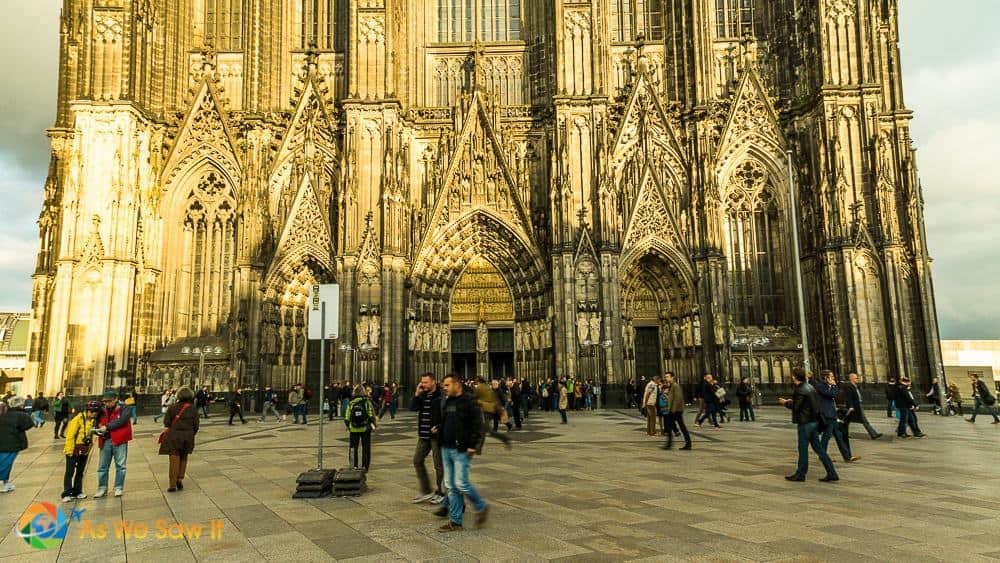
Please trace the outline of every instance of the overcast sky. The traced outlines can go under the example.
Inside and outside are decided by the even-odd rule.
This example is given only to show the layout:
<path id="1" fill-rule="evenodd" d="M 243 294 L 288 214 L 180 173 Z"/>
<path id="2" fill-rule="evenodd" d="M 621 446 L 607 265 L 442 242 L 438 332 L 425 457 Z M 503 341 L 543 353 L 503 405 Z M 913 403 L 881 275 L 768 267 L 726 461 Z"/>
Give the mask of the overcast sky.
<path id="1" fill-rule="evenodd" d="M 933 266 L 939 318 L 942 338 L 1000 338 L 1000 251 L 1000 193 L 996 166 L 1000 156 L 1000 34 L 995 33 L 995 22 L 1000 20 L 1000 3 L 993 0 L 965 0 L 949 3 L 946 10 L 940 0 L 903 0 L 901 18 L 904 84 L 907 105 L 917 113 L 912 126 L 926 202 L 926 219 Z M 48 144 L 43 130 L 53 124 L 57 80 L 58 21 L 59 0 L 0 0 L 8 17 L 0 20 L 0 74 L 3 78 L 0 107 L 0 311 L 27 311 L 30 307 L 31 274 L 37 249 L 36 224 L 48 162 Z"/>

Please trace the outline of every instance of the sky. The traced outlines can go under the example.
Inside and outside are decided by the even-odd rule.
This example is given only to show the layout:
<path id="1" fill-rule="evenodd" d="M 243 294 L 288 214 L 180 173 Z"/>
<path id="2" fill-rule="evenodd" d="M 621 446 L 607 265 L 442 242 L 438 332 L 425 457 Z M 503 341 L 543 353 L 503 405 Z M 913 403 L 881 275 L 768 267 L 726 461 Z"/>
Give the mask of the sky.
<path id="1" fill-rule="evenodd" d="M 995 33 L 995 22 L 1000 20 L 1000 3 L 993 0 L 963 0 L 946 4 L 940 0 L 901 0 L 900 29 L 906 105 L 915 112 L 912 131 L 924 193 L 927 236 L 932 258 L 940 332 L 942 339 L 1000 339 L 1000 207 L 1000 181 L 995 166 L 1000 154 L 1000 34 Z M 0 125 L 0 311 L 27 311 L 30 307 L 31 275 L 37 250 L 37 221 L 48 162 L 48 143 L 43 130 L 53 124 L 57 81 L 59 0 L 0 0 L 1 12 L 20 16 L 0 19 Z"/>

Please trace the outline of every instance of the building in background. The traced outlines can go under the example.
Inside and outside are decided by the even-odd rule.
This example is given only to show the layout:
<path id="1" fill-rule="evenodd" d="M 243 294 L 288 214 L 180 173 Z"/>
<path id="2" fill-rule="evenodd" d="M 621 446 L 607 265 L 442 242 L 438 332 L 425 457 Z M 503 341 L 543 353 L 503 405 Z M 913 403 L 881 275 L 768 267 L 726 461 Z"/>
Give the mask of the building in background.
<path id="1" fill-rule="evenodd" d="M 941 344 L 944 367 L 949 382 L 956 382 L 963 390 L 966 386 L 968 374 L 974 373 L 984 380 L 992 383 L 1000 390 L 1000 340 L 942 340 Z"/>
<path id="2" fill-rule="evenodd" d="M 18 392 L 26 370 L 30 317 L 29 313 L 0 313 L 0 395 L 10 389 Z"/>
<path id="3" fill-rule="evenodd" d="M 424 371 L 489 376 L 576 375 L 615 383 L 672 370 L 687 384 L 712 371 L 726 381 L 741 373 L 759 374 L 764 383 L 783 382 L 802 357 L 793 264 L 801 261 L 814 365 L 864 373 L 872 383 L 903 371 L 923 381 L 940 372 L 941 360 L 919 185 L 900 70 L 896 0 L 585 0 L 574 2 L 507 0 L 101 0 L 63 0 L 59 97 L 34 280 L 29 383 L 38 389 L 93 393 L 112 386 L 271 384 L 279 388 L 315 376 L 315 346 L 306 341 L 306 304 L 310 285 L 335 281 L 341 285 L 341 337 L 331 358 L 335 378 L 405 381 Z M 790 247 L 792 207 L 798 208 L 803 241 L 798 257 Z M 733 344 L 748 339 L 761 343 L 751 351 Z"/>

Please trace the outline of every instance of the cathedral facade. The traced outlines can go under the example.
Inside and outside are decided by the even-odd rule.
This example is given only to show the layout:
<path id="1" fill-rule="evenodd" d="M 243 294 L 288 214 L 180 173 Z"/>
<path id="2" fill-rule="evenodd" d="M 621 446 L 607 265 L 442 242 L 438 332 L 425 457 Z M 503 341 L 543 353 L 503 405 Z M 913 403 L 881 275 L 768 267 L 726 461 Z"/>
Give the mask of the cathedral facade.
<path id="1" fill-rule="evenodd" d="M 285 386 L 304 380 L 317 384 L 318 348 L 306 339 L 306 314 L 314 284 L 340 284 L 340 337 L 327 348 L 333 378 L 409 382 L 422 372 L 538 378 L 572 374 L 614 384 L 671 370 L 688 384 L 710 371 L 727 381 L 749 376 L 763 384 L 788 382 L 790 367 L 804 361 L 794 273 L 799 262 L 812 365 L 863 373 L 870 383 L 905 374 L 924 381 L 942 370 L 919 183 L 902 88 L 895 0 L 63 0 L 58 105 L 33 288 L 29 389 L 89 393 L 124 384 L 150 392 L 180 384 Z M 792 239 L 796 225 L 802 241 L 797 256 Z"/>

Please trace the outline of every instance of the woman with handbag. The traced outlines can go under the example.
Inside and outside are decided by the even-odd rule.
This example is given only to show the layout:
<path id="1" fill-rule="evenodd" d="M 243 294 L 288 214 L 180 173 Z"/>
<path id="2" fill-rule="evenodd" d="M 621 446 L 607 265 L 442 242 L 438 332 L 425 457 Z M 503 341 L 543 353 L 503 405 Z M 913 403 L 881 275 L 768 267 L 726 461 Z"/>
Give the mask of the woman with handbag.
<path id="1" fill-rule="evenodd" d="M 169 456 L 169 487 L 166 492 L 175 492 L 183 489 L 182 481 L 185 476 L 188 458 L 193 451 L 195 443 L 195 436 L 199 428 L 199 417 L 196 409 L 192 408 L 195 396 L 189 387 L 182 387 L 177 391 L 175 403 L 168 408 L 164 418 L 165 429 L 160 435 L 160 441 L 159 454 Z"/>
<path id="2" fill-rule="evenodd" d="M 88 402 L 85 409 L 70 420 L 66 429 L 66 437 L 64 447 L 64 453 L 66 457 L 66 467 L 64 475 L 64 488 L 62 494 L 62 502 L 67 503 L 79 499 L 84 499 L 88 496 L 82 492 L 82 485 L 85 468 L 91 447 L 93 430 L 97 415 L 101 410 L 101 402 L 93 400 Z"/>

